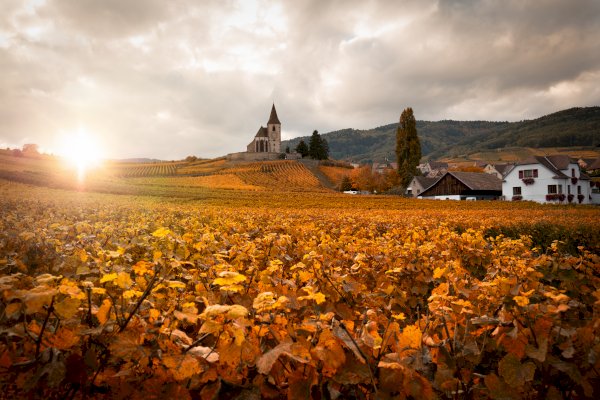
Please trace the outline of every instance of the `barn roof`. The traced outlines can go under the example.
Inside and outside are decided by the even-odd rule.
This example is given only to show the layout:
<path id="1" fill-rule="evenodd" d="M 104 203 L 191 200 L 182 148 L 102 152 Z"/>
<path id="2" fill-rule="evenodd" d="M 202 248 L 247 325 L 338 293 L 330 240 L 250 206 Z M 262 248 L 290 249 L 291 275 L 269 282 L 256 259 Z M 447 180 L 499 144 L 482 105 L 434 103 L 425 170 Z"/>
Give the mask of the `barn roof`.
<path id="1" fill-rule="evenodd" d="M 490 174 L 474 172 L 467 172 L 453 171 L 447 173 L 450 174 L 463 183 L 471 190 L 488 190 L 495 191 L 502 190 L 502 182 L 497 176 Z"/>

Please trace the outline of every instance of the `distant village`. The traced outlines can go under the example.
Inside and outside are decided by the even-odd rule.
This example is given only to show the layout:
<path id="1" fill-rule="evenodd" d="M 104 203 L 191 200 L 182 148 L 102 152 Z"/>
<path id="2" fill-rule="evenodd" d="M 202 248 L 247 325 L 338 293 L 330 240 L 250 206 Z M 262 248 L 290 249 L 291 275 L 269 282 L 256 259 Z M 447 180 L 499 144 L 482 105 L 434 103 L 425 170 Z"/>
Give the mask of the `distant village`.
<path id="1" fill-rule="evenodd" d="M 471 165 L 449 163 L 438 161 L 431 161 L 418 165 L 418 175 L 414 177 L 404 192 L 399 194 L 421 199 L 456 200 L 486 200 L 531 201 L 540 203 L 575 204 L 600 204 L 600 158 L 592 159 L 582 158 L 575 160 L 566 155 L 550 155 L 546 156 L 534 156 L 515 163 L 497 163 L 475 162 Z M 301 155 L 295 151 L 281 152 L 281 124 L 274 103 L 266 127 L 261 126 L 245 152 L 228 154 L 227 158 L 231 160 L 272 160 L 281 158 L 290 159 L 302 159 Z M 372 163 L 372 173 L 383 175 L 398 168 L 396 162 Z M 347 188 L 346 193 L 356 194 L 360 193 L 359 188 Z M 357 164 L 351 165 L 355 168 L 361 167 Z M 597 180 L 590 177 L 598 176 Z"/>

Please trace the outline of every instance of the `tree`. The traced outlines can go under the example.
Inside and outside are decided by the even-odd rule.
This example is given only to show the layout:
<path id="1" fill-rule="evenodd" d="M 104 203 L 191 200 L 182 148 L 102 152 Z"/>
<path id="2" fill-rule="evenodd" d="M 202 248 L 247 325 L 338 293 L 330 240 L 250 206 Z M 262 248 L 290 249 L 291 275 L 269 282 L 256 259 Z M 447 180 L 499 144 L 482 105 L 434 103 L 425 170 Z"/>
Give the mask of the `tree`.
<path id="1" fill-rule="evenodd" d="M 328 143 L 326 139 L 321 137 L 322 151 L 322 156 L 324 156 L 320 159 L 327 160 L 329 157 L 329 147 Z"/>
<path id="2" fill-rule="evenodd" d="M 421 157 L 421 148 L 419 139 L 417 134 L 416 123 L 412 108 L 408 107 L 402 112 L 400 119 L 396 137 L 396 153 L 398 165 L 398 173 L 401 187 L 407 187 L 413 177 L 416 173 L 418 164 Z"/>
<path id="3" fill-rule="evenodd" d="M 328 159 L 329 147 L 327 141 L 320 136 L 317 130 L 313 131 L 313 132 L 309 142 L 309 156 L 314 159 L 319 160 L 323 160 Z"/>
<path id="4" fill-rule="evenodd" d="M 302 157 L 303 158 L 309 155 L 309 149 L 304 140 L 300 140 L 300 141 L 297 146 L 296 145 L 295 151 L 301 155 Z"/>
<path id="5" fill-rule="evenodd" d="M 347 191 L 352 189 L 352 182 L 351 178 L 347 175 L 344 175 L 340 183 L 340 191 Z"/>
<path id="6" fill-rule="evenodd" d="M 286 154 L 290 154 L 290 147 L 288 146 L 286 146 L 285 152 Z"/>

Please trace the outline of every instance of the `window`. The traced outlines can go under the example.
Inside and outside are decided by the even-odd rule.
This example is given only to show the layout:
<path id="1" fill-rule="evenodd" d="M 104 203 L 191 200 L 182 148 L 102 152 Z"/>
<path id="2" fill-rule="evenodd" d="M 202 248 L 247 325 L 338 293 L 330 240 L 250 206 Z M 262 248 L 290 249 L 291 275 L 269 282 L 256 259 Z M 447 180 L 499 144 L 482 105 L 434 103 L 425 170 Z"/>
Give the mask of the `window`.
<path id="1" fill-rule="evenodd" d="M 519 177 L 520 179 L 527 178 L 537 178 L 538 176 L 538 170 L 536 169 L 531 169 L 527 170 L 523 170 L 519 171 Z"/>
<path id="2" fill-rule="evenodd" d="M 577 189 L 578 195 L 582 194 L 581 186 L 579 185 L 578 184 Z"/>
<path id="3" fill-rule="evenodd" d="M 571 186 L 569 185 L 567 185 L 568 193 L 570 196 L 571 192 Z"/>
<path id="4" fill-rule="evenodd" d="M 563 186 L 561 185 L 548 185 L 548 194 L 562 194 L 563 192 Z"/>
<path id="5" fill-rule="evenodd" d="M 275 131 L 275 126 L 272 126 L 272 131 Z"/>
<path id="6" fill-rule="evenodd" d="M 513 187 L 513 194 L 514 196 L 519 195 L 521 195 L 522 194 L 521 189 L 521 187 Z"/>
<path id="7" fill-rule="evenodd" d="M 572 177 L 576 177 L 575 173 L 575 169 L 573 168 L 572 167 L 571 172 Z"/>

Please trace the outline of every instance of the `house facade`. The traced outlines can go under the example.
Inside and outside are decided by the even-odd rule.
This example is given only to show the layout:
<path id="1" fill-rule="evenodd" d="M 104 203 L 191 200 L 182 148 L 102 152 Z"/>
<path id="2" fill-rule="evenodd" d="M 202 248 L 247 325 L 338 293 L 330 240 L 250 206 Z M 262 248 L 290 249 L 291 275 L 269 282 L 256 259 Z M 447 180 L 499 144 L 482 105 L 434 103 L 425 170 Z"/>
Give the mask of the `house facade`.
<path id="1" fill-rule="evenodd" d="M 588 176 L 582 173 L 578 162 L 565 155 L 556 155 L 552 156 L 536 156 L 519 163 L 505 175 L 502 184 L 502 194 L 505 200 L 527 200 L 542 203 L 571 203 L 588 204 L 592 201 L 590 180 Z"/>
<path id="2" fill-rule="evenodd" d="M 483 172 L 490 174 L 496 175 L 499 179 L 503 179 L 504 175 L 505 175 L 512 169 L 513 165 L 511 164 L 486 164 L 483 169 Z"/>
<path id="3" fill-rule="evenodd" d="M 495 200 L 500 199 L 502 192 L 502 181 L 494 175 L 482 173 L 472 172 L 448 171 L 442 177 L 429 187 L 424 190 L 418 197 L 420 198 L 450 200 Z"/>
<path id="4" fill-rule="evenodd" d="M 420 176 L 414 176 L 407 188 L 406 194 L 413 197 L 418 197 L 424 191 L 436 182 L 440 178 L 435 178 Z"/>

